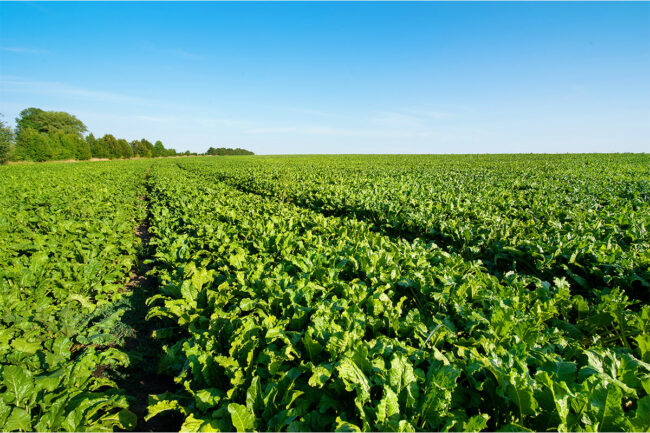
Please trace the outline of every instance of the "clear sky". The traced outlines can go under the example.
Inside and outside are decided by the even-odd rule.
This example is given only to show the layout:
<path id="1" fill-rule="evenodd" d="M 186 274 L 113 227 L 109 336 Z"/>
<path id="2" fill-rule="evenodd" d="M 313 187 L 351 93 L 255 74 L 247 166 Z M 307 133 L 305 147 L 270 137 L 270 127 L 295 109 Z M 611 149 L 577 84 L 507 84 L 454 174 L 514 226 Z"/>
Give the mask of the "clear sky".
<path id="1" fill-rule="evenodd" d="M 97 137 L 109 132 L 120 138 L 162 140 L 167 147 L 202 152 L 209 147 L 244 147 L 260 154 L 285 153 L 490 153 L 513 152 L 641 152 L 650 150 L 650 3 L 486 3 L 417 2 L 413 3 L 252 3 L 151 3 L 22 3 L 0 2 L 0 111 L 10 125 L 21 110 L 30 106 L 76 114 Z"/>

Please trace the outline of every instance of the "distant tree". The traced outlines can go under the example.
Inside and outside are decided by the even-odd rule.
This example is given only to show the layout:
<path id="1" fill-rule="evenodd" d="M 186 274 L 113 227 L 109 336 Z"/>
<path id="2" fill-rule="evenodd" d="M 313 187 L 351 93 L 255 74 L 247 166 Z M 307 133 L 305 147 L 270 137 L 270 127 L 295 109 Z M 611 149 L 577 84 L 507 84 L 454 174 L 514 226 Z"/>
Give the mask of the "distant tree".
<path id="1" fill-rule="evenodd" d="M 165 156 L 165 149 L 161 141 L 159 140 L 157 141 L 156 141 L 153 147 L 152 156 L 156 157 L 160 157 Z"/>
<path id="2" fill-rule="evenodd" d="M 153 156 L 154 146 L 147 140 L 143 138 L 142 140 L 130 142 L 132 147 L 134 155 L 141 157 L 145 157 L 148 158 Z"/>
<path id="3" fill-rule="evenodd" d="M 104 158 L 117 159 L 122 157 L 122 153 L 119 146 L 118 141 L 114 136 L 110 134 L 106 134 L 98 140 L 99 147 L 103 150 Z"/>
<path id="4" fill-rule="evenodd" d="M 127 140 L 123 139 L 119 139 L 118 141 L 117 139 L 118 148 L 120 153 L 120 157 L 124 159 L 132 158 L 133 156 L 133 152 L 131 147 Z"/>
<path id="5" fill-rule="evenodd" d="M 86 136 L 85 140 L 89 147 L 91 153 L 91 157 L 96 157 L 97 151 L 97 147 L 96 149 L 97 144 L 97 140 L 96 139 L 92 133 L 91 133 Z"/>
<path id="6" fill-rule="evenodd" d="M 45 161 L 53 159 L 56 154 L 56 146 L 54 146 L 48 134 L 40 133 L 36 130 L 30 127 L 23 127 L 17 135 L 15 154 L 16 159 L 20 160 L 37 161 Z"/>
<path id="7" fill-rule="evenodd" d="M 13 149 L 14 143 L 14 135 L 12 130 L 5 122 L 0 119 L 0 164 L 6 163 L 9 159 L 11 155 Z"/>
<path id="8" fill-rule="evenodd" d="M 68 134 L 60 130 L 47 135 L 49 139 L 52 151 L 52 155 L 51 159 L 58 160 L 74 159 L 76 155 L 76 143 L 73 138 L 79 138 L 72 134 Z"/>
<path id="9" fill-rule="evenodd" d="M 254 153 L 250 151 L 244 149 L 238 148 L 233 149 L 231 148 L 216 148 L 210 147 L 205 154 L 208 155 L 218 156 L 233 155 L 254 155 Z"/>
<path id="10" fill-rule="evenodd" d="M 102 137 L 98 139 L 92 138 L 91 143 L 91 152 L 93 158 L 111 158 L 111 151 L 108 142 Z"/>
<path id="11" fill-rule="evenodd" d="M 83 133 L 87 131 L 86 126 L 75 116 L 65 112 L 45 111 L 38 108 L 31 107 L 22 111 L 16 120 L 17 124 L 17 133 L 26 128 L 31 128 L 40 133 L 45 133 L 52 134 L 58 131 L 62 131 L 66 133 L 77 135 L 79 138 L 83 138 Z"/>
<path id="12" fill-rule="evenodd" d="M 56 142 L 58 145 L 57 154 L 55 155 L 55 159 L 67 159 L 86 160 L 90 159 L 91 155 L 90 147 L 86 141 L 75 134 L 65 133 L 60 131 L 55 134 Z"/>

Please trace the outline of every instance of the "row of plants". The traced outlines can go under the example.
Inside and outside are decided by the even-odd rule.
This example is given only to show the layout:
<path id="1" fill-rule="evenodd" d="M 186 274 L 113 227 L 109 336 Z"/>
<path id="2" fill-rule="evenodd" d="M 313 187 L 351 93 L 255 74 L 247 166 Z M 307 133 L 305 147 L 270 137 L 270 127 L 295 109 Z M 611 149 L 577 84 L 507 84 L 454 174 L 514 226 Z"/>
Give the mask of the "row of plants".
<path id="1" fill-rule="evenodd" d="M 498 278 L 488 273 L 483 263 L 448 252 L 422 239 L 410 240 L 378 233 L 364 220 L 328 215 L 300 206 L 244 192 L 206 177 L 209 172 L 223 173 L 223 163 L 192 164 L 190 173 L 168 162 L 156 164 L 150 175 L 152 244 L 155 248 L 154 271 L 160 282 L 159 294 L 149 299 L 149 317 L 165 322 L 154 334 L 165 346 L 159 370 L 174 377 L 184 391 L 151 396 L 149 418 L 173 410 L 185 416 L 182 430 L 289 430 L 294 431 L 413 430 L 555 430 L 570 431 L 647 430 L 650 426 L 650 307 L 638 303 L 618 288 L 595 290 L 587 297 L 578 283 L 559 274 L 550 281 L 509 271 Z"/>
<path id="2" fill-rule="evenodd" d="M 139 198 L 144 194 L 144 163 L 124 165 L 117 163 L 89 164 L 3 167 L 0 171 L 0 326 L 0 428 L 4 431 L 109 431 L 134 428 L 136 421 L 128 398 L 106 371 L 119 369 L 129 364 L 129 357 L 118 348 L 131 331 L 120 321 L 127 307 L 122 303 L 124 287 L 135 264 L 139 241 L 134 232 L 135 226 L 144 219 L 146 208 Z"/>
<path id="3" fill-rule="evenodd" d="M 431 241 L 470 260 L 480 259 L 491 273 L 502 276 L 511 271 L 534 276 L 549 282 L 556 277 L 565 277 L 582 296 L 591 296 L 594 290 L 622 289 L 630 296 L 643 302 L 649 301 L 650 277 L 650 156 L 634 155 L 389 156 L 262 158 L 249 158 L 209 165 L 196 161 L 183 161 L 184 167 L 225 182 L 242 190 L 293 203 L 330 215 L 351 216 L 368 222 L 381 232 L 410 239 L 418 237 Z"/>

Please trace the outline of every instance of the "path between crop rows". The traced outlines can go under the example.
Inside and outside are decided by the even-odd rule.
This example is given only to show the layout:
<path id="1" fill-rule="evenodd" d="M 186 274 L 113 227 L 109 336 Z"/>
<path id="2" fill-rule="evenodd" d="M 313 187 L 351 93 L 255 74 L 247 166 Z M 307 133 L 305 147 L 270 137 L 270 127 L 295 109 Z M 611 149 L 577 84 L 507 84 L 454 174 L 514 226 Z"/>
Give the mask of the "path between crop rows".
<path id="1" fill-rule="evenodd" d="M 134 332 L 134 337 L 127 339 L 123 349 L 129 356 L 130 364 L 122 379 L 118 381 L 118 385 L 124 390 L 131 400 L 130 410 L 136 414 L 138 420 L 136 431 L 179 431 L 183 419 L 181 415 L 172 411 L 161 414 L 148 421 L 144 421 L 147 414 L 148 396 L 152 394 L 158 394 L 168 391 L 172 392 L 179 388 L 171 376 L 161 375 L 156 371 L 162 350 L 161 345 L 152 336 L 152 332 L 156 327 L 154 322 L 145 320 L 148 310 L 146 300 L 157 292 L 158 284 L 156 277 L 149 274 L 153 267 L 150 261 L 153 254 L 152 248 L 149 244 L 151 237 L 149 230 L 149 206 L 148 195 L 139 198 L 147 203 L 147 218 L 135 229 L 135 233 L 141 241 L 141 247 L 138 257 L 138 261 L 132 272 L 131 277 L 125 288 L 130 294 L 131 308 L 125 313 L 122 319 L 124 323 L 132 328 Z"/>

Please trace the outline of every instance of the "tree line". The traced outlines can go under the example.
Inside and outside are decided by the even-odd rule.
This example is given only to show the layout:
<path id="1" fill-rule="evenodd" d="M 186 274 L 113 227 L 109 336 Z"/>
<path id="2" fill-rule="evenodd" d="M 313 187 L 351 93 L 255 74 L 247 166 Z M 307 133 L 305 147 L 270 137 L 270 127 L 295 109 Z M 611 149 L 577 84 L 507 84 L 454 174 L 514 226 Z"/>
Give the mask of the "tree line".
<path id="1" fill-rule="evenodd" d="M 245 149 L 239 148 L 231 149 L 233 148 L 226 148 L 222 147 L 218 148 L 210 147 L 205 155 L 217 156 L 234 155 L 254 155 L 254 153 Z"/>
<path id="2" fill-rule="evenodd" d="M 47 111 L 32 107 L 21 111 L 16 121 L 15 132 L 0 119 L 0 163 L 8 160 L 25 161 L 68 160 L 66 159 L 87 160 L 91 158 L 123 159 L 137 157 L 153 157 L 174 156 L 178 153 L 173 149 L 166 149 L 161 141 L 157 141 L 153 144 L 145 139 L 130 141 L 116 138 L 112 134 L 107 134 L 100 138 L 95 138 L 92 133 L 84 136 L 88 129 L 83 122 L 73 115 L 65 112 Z"/>
<path id="3" fill-rule="evenodd" d="M 30 107 L 20 112 L 14 131 L 0 119 L 0 164 L 10 160 L 19 161 L 41 161 L 74 159 L 79 160 L 87 160 L 92 158 L 107 159 L 125 159 L 137 157 L 147 158 L 152 157 L 165 157 L 183 155 L 198 155 L 190 152 L 177 153 L 175 149 L 165 148 L 160 140 L 152 143 L 146 139 L 128 141 L 109 134 L 97 138 L 91 133 L 84 135 L 88 131 L 84 123 L 75 116 L 66 112 L 46 111 L 38 108 Z M 210 147 L 204 155 L 251 155 L 254 153 L 240 148 L 216 148 Z"/>

